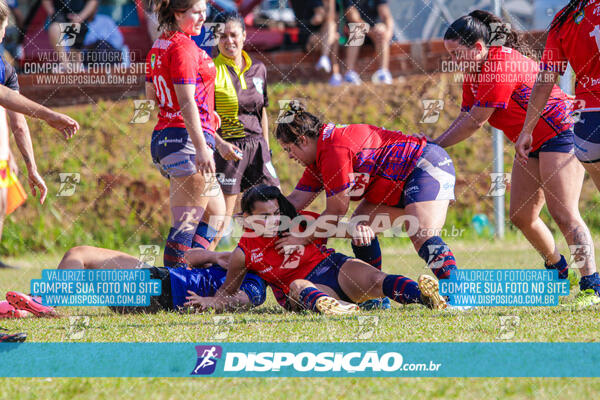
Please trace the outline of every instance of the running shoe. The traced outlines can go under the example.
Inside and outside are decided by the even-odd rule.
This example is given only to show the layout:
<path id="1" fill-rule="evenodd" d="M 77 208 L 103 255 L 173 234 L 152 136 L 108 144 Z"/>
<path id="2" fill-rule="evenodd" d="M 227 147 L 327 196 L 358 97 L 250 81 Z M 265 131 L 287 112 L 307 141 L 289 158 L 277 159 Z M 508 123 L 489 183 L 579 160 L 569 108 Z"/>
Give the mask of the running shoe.
<path id="1" fill-rule="evenodd" d="M 356 85 L 360 85 L 362 84 L 362 80 L 361 80 L 359 75 L 354 71 L 352 70 L 348 70 L 344 76 L 344 81 L 351 84 Z"/>
<path id="2" fill-rule="evenodd" d="M 377 309 L 386 310 L 391 308 L 391 306 L 390 299 L 387 297 L 382 298 L 372 299 L 366 301 L 359 304 L 359 308 L 362 310 L 379 310 Z"/>
<path id="3" fill-rule="evenodd" d="M 48 317 L 55 318 L 60 316 L 53 307 L 47 306 L 42 305 L 39 297 L 34 298 L 22 293 L 9 291 L 6 295 L 6 298 L 11 305 L 15 308 L 21 310 L 27 311 L 33 314 L 37 317 Z"/>
<path id="4" fill-rule="evenodd" d="M 9 318 L 23 318 L 30 317 L 33 315 L 27 311 L 17 309 L 11 305 L 8 301 L 0 301 L 0 319 Z"/>
<path id="5" fill-rule="evenodd" d="M 562 304 L 563 307 L 580 309 L 600 304 L 600 298 L 596 292 L 592 289 L 587 289 L 579 292 L 576 296 L 573 302 L 569 304 Z"/>
<path id="6" fill-rule="evenodd" d="M 372 76 L 372 82 L 376 84 L 384 84 L 389 85 L 393 83 L 393 79 L 391 74 L 389 70 L 385 69 L 379 69 L 379 70 L 375 72 Z"/>
<path id="7" fill-rule="evenodd" d="M 323 296 L 316 300 L 315 308 L 322 314 L 327 315 L 336 315 L 351 314 L 356 313 L 359 309 L 358 305 L 354 304 L 348 304 L 344 305 L 334 298 L 329 296 Z"/>
<path id="8" fill-rule="evenodd" d="M 341 74 L 333 74 L 329 80 L 329 85 L 334 86 L 340 86 L 343 82 L 343 78 Z"/>
<path id="9" fill-rule="evenodd" d="M 322 55 L 319 59 L 315 66 L 315 67 L 317 71 L 322 70 L 327 73 L 330 73 L 332 68 L 330 59 L 326 55 Z"/>
<path id="10" fill-rule="evenodd" d="M 27 339 L 27 334 L 25 333 L 9 334 L 0 333 L 0 343 L 5 342 L 3 343 L 18 342 L 23 342 Z M 2 330 L 6 331 L 8 330 L 4 328 L 0 328 Z"/>
<path id="11" fill-rule="evenodd" d="M 432 277 L 428 275 L 420 275 L 418 281 L 418 285 L 421 292 L 421 300 L 423 304 L 432 309 L 437 309 L 439 310 L 447 308 L 447 303 L 445 299 L 439 294 L 439 285 L 437 280 Z"/>

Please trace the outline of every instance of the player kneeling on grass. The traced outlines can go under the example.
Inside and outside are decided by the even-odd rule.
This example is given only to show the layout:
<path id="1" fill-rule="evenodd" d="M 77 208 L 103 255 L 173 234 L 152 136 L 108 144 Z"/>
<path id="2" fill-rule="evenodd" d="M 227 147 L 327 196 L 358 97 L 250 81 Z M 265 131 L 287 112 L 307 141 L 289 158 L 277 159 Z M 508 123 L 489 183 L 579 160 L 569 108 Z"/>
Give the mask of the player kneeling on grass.
<path id="1" fill-rule="evenodd" d="M 276 243 L 283 235 L 296 233 L 293 227 L 291 231 L 283 223 L 288 217 L 290 221 L 299 216 L 295 208 L 275 186 L 258 185 L 245 192 L 241 204 L 245 222 L 245 231 L 233 253 L 222 253 L 221 257 L 228 260 L 226 280 L 222 287 L 211 298 L 190 294 L 186 306 L 193 306 L 203 309 L 213 308 L 219 311 L 229 309 L 236 301 L 235 297 L 249 271 L 256 273 L 274 288 L 276 294 L 281 290 L 287 297 L 287 305 L 293 309 L 297 304 L 307 309 L 327 314 L 347 314 L 358 310 L 356 303 L 386 296 L 402 304 L 420 303 L 434 309 L 446 308 L 446 302 L 439 294 L 437 280 L 422 274 L 418 283 L 402 275 L 389 275 L 362 261 L 344 255 L 324 246 L 325 239 L 317 239 L 290 251 L 278 251 Z M 188 260 L 193 264 L 209 261 L 206 250 L 190 250 Z"/>
<path id="2" fill-rule="evenodd" d="M 139 312 L 154 313 L 160 311 L 176 311 L 183 308 L 185 297 L 191 293 L 197 296 L 213 296 L 225 280 L 226 270 L 216 264 L 206 268 L 190 270 L 185 268 L 170 268 L 156 267 L 143 263 L 135 257 L 119 251 L 89 246 L 78 246 L 67 251 L 57 269 L 149 269 L 151 279 L 160 279 L 162 286 L 162 295 L 151 297 L 150 306 L 110 307 L 115 311 L 122 313 L 134 313 Z M 21 318 L 34 315 L 39 317 L 46 316 L 58 316 L 53 307 L 41 305 L 41 299 L 16 292 L 7 292 L 7 302 L 0 302 L 0 318 Z M 240 285 L 239 290 L 232 294 L 229 309 L 241 310 L 260 305 L 266 300 L 266 286 L 263 280 L 254 274 L 248 274 Z"/>

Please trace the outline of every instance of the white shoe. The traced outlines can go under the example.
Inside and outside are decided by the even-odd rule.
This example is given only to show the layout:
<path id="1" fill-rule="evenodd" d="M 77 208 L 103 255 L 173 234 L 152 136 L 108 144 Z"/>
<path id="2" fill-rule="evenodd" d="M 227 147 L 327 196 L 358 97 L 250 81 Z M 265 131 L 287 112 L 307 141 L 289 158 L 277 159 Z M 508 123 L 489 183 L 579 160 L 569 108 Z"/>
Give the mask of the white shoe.
<path id="1" fill-rule="evenodd" d="M 355 71 L 351 70 L 348 70 L 344 76 L 344 81 L 348 83 L 350 83 L 354 85 L 361 85 L 362 81 L 359 76 Z"/>
<path id="2" fill-rule="evenodd" d="M 374 73 L 371 78 L 373 83 L 378 84 L 388 84 L 386 85 L 392 84 L 393 80 L 392 76 L 389 70 L 385 69 L 380 69 Z"/>
<path id="3" fill-rule="evenodd" d="M 315 67 L 317 71 L 322 70 L 326 72 L 326 73 L 330 73 L 332 68 L 330 60 L 327 56 L 323 55 L 319 58 L 319 59 L 315 66 Z"/>

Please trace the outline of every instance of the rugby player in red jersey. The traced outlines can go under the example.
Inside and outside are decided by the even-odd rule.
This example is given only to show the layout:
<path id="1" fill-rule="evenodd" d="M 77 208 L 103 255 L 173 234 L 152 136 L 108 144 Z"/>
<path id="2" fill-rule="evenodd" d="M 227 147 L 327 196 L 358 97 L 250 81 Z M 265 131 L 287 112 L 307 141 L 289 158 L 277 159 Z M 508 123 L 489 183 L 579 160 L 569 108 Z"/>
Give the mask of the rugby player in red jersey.
<path id="1" fill-rule="evenodd" d="M 600 279 L 596 272 L 593 244 L 589 231 L 579 212 L 578 203 L 584 176 L 584 169 L 573 155 L 574 149 L 570 99 L 556 86 L 552 84 L 547 87 L 549 101 L 538 108 L 537 118 L 528 125 L 531 133 L 527 146 L 528 152 L 514 161 L 511 180 L 510 219 L 522 232 L 544 259 L 546 268 L 559 270 L 559 278 L 566 279 L 569 273 L 567 261 L 559 252 L 551 232 L 538 215 L 545 203 L 551 215 L 571 247 L 586 247 L 590 253 L 581 267 L 582 278 L 580 282 L 581 296 L 578 300 L 588 304 L 600 302 L 596 294 L 600 292 Z M 446 48 L 464 72 L 463 97 L 460 115 L 452 124 L 435 142 L 444 147 L 452 146 L 468 138 L 487 122 L 499 129 L 513 142 L 517 141 L 527 114 L 533 107 L 530 102 L 530 97 L 539 69 L 538 63 L 523 54 L 527 51 L 518 33 L 511 29 L 499 18 L 485 11 L 477 10 L 453 22 L 446 32 L 444 39 Z"/>
<path id="2" fill-rule="evenodd" d="M 438 294 L 438 282 L 430 276 L 420 275 L 419 283 L 400 275 L 388 275 L 366 263 L 326 248 L 322 245 L 326 239 L 295 246 L 281 254 L 275 246 L 284 230 L 301 230 L 302 222 L 296 219 L 298 215 L 294 207 L 275 186 L 257 185 L 244 193 L 241 204 L 246 224 L 256 229 L 247 229 L 229 258 L 225 283 L 213 297 L 202 297 L 190 292 L 186 306 L 193 306 L 203 309 L 214 308 L 220 311 L 229 309 L 235 302 L 234 297 L 248 271 L 262 278 L 273 288 L 275 293 L 283 293 L 288 301 L 281 304 L 290 309 L 303 308 L 327 314 L 347 314 L 357 310 L 355 303 L 386 296 L 400 303 L 422 303 L 433 309 L 444 309 L 447 302 Z M 190 250 L 190 263 L 208 261 L 194 254 L 196 250 Z"/>
<path id="3" fill-rule="evenodd" d="M 208 226 L 209 216 L 224 216 L 224 200 L 218 184 L 215 179 L 215 164 L 213 154 L 215 146 L 215 133 L 220 120 L 214 109 L 214 84 L 216 72 L 212 59 L 202 50 L 198 48 L 190 36 L 199 34 L 206 16 L 206 0 L 165 0 L 158 2 L 155 8 L 162 33 L 154 43 L 147 57 L 146 96 L 159 104 L 158 122 L 152 135 L 151 154 L 154 162 L 164 175 L 170 179 L 170 202 L 172 218 L 172 227 L 168 235 L 164 255 L 164 264 L 168 267 L 185 266 L 184 253 L 192 247 L 208 247 L 219 226 Z"/>
<path id="4" fill-rule="evenodd" d="M 382 232 L 401 221 L 405 227 L 414 247 L 439 279 L 447 279 L 456 266 L 453 253 L 440 236 L 450 200 L 454 200 L 455 175 L 452 160 L 442 148 L 423 139 L 365 124 L 343 125 L 325 124 L 316 116 L 306 111 L 305 106 L 293 100 L 289 110 L 282 114 L 276 130 L 277 139 L 290 158 L 296 160 L 306 167 L 303 175 L 288 199 L 297 210 L 302 210 L 313 201 L 321 190 L 325 190 L 327 198 L 325 209 L 316 223 L 313 236 L 301 237 L 287 236 L 278 241 L 278 248 L 288 245 L 307 243 L 315 237 L 329 236 L 324 221 L 335 224 L 347 213 L 351 200 L 363 200 L 356 209 L 351 220 L 351 226 L 357 223 L 369 225 L 375 233 Z M 377 237 L 352 246 L 356 256 L 381 270 L 381 253 Z M 349 236 L 355 236 L 350 228 Z"/>

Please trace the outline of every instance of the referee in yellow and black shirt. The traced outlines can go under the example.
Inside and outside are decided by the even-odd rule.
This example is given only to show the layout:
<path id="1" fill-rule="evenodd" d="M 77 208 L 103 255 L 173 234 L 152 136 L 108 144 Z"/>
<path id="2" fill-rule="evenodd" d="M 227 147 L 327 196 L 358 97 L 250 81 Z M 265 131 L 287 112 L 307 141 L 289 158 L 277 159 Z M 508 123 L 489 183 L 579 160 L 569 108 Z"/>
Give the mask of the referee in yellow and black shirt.
<path id="1" fill-rule="evenodd" d="M 271 161 L 268 137 L 268 124 L 266 108 L 268 104 L 266 77 L 266 68 L 262 62 L 253 60 L 243 49 L 246 36 L 244 20 L 238 13 L 227 13 L 216 16 L 215 22 L 224 24 L 224 30 L 221 34 L 218 43 L 219 54 L 214 60 L 216 68 L 215 95 L 215 108 L 221 119 L 221 126 L 218 132 L 225 141 L 217 141 L 217 146 L 229 147 L 215 153 L 216 168 L 219 178 L 225 199 L 228 217 L 232 215 L 239 194 L 251 187 L 260 183 L 279 186 L 279 181 Z M 224 154 L 227 159 L 223 158 L 220 154 Z M 231 152 L 237 153 L 235 157 Z"/>

